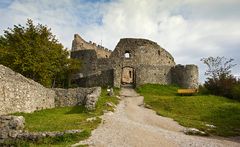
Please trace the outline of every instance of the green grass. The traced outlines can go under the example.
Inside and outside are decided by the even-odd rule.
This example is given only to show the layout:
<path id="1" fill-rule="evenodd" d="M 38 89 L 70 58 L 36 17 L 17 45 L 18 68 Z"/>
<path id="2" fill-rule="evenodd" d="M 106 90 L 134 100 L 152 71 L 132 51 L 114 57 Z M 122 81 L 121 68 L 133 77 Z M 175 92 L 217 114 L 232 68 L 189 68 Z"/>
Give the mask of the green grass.
<path id="1" fill-rule="evenodd" d="M 67 146 L 74 143 L 74 142 L 79 141 L 85 139 L 90 136 L 90 132 L 96 128 L 100 124 L 101 120 L 98 116 L 102 115 L 104 110 L 113 111 L 112 107 L 106 105 L 106 102 L 111 102 L 118 105 L 118 99 L 115 97 L 111 97 L 107 95 L 106 88 L 103 88 L 101 95 L 96 105 L 96 109 L 92 111 L 88 111 L 82 106 L 69 107 L 65 107 L 41 110 L 42 111 L 37 111 L 33 113 L 17 113 L 13 115 L 19 115 L 24 116 L 26 122 L 25 125 L 25 129 L 31 132 L 54 131 L 60 131 L 76 129 L 81 129 L 85 131 L 77 134 L 71 135 L 72 134 L 67 134 L 62 137 L 48 138 L 43 139 L 38 142 L 31 143 L 30 146 L 37 146 L 35 145 L 42 146 Z M 86 118 L 97 117 L 95 121 L 90 122 L 86 121 Z M 119 89 L 114 89 L 116 95 L 119 93 Z M 25 143 L 27 142 L 18 141 L 21 143 Z"/>
<path id="2" fill-rule="evenodd" d="M 140 94 L 144 96 L 144 102 L 149 105 L 160 115 L 172 118 L 178 122 L 182 125 L 188 127 L 194 127 L 213 135 L 226 136 L 236 136 L 240 135 L 240 102 L 232 100 L 222 97 L 210 95 L 183 96 L 178 96 L 177 91 L 178 87 L 174 86 L 167 86 L 161 85 L 147 84 L 138 88 L 137 90 Z M 216 126 L 216 128 L 212 129 L 206 126 L 206 124 L 211 124 Z"/>

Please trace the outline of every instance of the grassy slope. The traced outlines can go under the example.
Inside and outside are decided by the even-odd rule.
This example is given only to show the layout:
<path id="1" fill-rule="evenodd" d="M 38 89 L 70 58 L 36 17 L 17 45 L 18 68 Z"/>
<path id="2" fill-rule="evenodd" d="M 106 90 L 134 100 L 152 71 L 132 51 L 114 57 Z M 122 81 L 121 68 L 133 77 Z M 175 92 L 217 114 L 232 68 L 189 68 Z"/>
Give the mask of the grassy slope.
<path id="1" fill-rule="evenodd" d="M 138 88 L 137 90 L 140 94 L 144 96 L 144 100 L 146 104 L 150 105 L 159 115 L 170 117 L 174 119 L 184 126 L 189 127 L 194 127 L 214 135 L 225 136 L 231 136 L 240 135 L 240 104 L 239 102 L 222 97 L 210 95 L 183 96 L 178 96 L 176 92 L 177 92 L 178 87 L 172 86 L 155 85 L 151 84 L 148 84 Z M 215 129 L 211 129 L 204 124 L 212 124 L 218 127 Z"/>
<path id="2" fill-rule="evenodd" d="M 119 100 L 115 97 L 111 97 L 107 95 L 106 89 L 102 89 L 102 92 L 96 106 L 96 110 L 92 111 L 88 111 L 82 106 L 68 107 L 49 109 L 39 111 L 32 113 L 18 113 L 14 115 L 20 115 L 24 116 L 25 120 L 26 120 L 25 129 L 29 131 L 35 132 L 42 131 L 61 131 L 75 129 L 81 129 L 85 131 L 81 133 L 74 135 L 65 135 L 67 136 L 61 138 L 47 139 L 38 143 L 38 145 L 47 146 L 51 145 L 52 146 L 56 145 L 59 146 L 66 146 L 71 144 L 77 141 L 82 140 L 90 136 L 90 132 L 97 127 L 100 122 L 101 122 L 100 118 L 98 118 L 94 121 L 90 122 L 87 122 L 86 119 L 92 117 L 97 117 L 103 114 L 103 110 L 108 110 L 112 111 L 114 109 L 113 108 L 106 105 L 106 102 L 111 102 L 117 105 L 118 101 Z M 118 94 L 119 90 L 120 89 L 115 89 L 115 93 Z M 31 144 L 31 146 L 36 146 L 36 142 L 35 144 Z"/>

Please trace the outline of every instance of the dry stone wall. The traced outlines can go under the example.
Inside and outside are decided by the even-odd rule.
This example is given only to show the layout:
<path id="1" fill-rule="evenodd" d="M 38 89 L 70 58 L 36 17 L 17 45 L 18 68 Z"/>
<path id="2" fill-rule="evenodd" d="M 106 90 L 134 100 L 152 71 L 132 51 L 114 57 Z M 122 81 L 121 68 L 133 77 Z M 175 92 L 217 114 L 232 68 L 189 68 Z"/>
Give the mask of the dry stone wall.
<path id="1" fill-rule="evenodd" d="M 34 112 L 35 110 L 39 110 L 49 108 L 69 106 L 84 105 L 88 105 L 84 107 L 93 109 L 96 103 L 101 92 L 101 88 L 99 87 L 84 88 L 62 89 L 57 88 L 55 89 L 49 89 L 44 87 L 38 83 L 26 78 L 20 74 L 15 72 L 8 68 L 0 64 L 0 115 L 3 115 L 18 112 Z M 109 72 L 105 72 L 107 73 L 101 76 L 109 77 Z M 90 81 L 95 82 L 99 80 L 94 79 Z M 94 85 L 94 83 L 88 83 L 86 84 Z M 91 95 L 98 96 L 93 98 Z M 105 80 L 108 81 L 113 81 L 111 80 Z M 98 91 L 97 94 L 94 92 Z M 94 78 L 99 78 L 98 76 Z"/>
<path id="2" fill-rule="evenodd" d="M 25 121 L 24 117 L 20 116 L 0 116 L 0 146 L 6 147 L 11 146 L 6 142 L 13 142 L 17 140 L 25 140 L 34 141 L 36 142 L 41 139 L 47 137 L 53 137 L 58 136 L 58 137 L 62 136 L 66 134 L 73 134 L 82 132 L 82 130 L 66 130 L 63 132 L 56 131 L 54 132 L 29 132 L 25 130 L 24 129 L 25 125 Z"/>
<path id="3" fill-rule="evenodd" d="M 40 84 L 32 80 L 26 78 L 20 74 L 15 72 L 9 68 L 6 67 L 2 65 L 0 65 L 0 115 L 17 112 L 32 112 L 36 110 L 39 110 L 49 108 L 53 108 L 55 105 L 54 101 L 55 96 L 55 92 L 52 90 L 44 87 Z"/>
<path id="4" fill-rule="evenodd" d="M 22 133 L 24 128 L 25 120 L 23 116 L 0 116 L 0 147 L 2 142 L 3 143 L 6 139 L 14 139 L 16 138 L 18 134 Z"/>
<path id="5" fill-rule="evenodd" d="M 94 109 L 99 96 L 100 96 L 101 92 L 101 87 L 94 87 L 90 88 L 75 88 L 67 89 L 55 88 L 54 91 L 56 92 L 55 105 L 57 107 L 75 106 L 80 105 L 84 105 L 87 109 L 91 110 Z"/>

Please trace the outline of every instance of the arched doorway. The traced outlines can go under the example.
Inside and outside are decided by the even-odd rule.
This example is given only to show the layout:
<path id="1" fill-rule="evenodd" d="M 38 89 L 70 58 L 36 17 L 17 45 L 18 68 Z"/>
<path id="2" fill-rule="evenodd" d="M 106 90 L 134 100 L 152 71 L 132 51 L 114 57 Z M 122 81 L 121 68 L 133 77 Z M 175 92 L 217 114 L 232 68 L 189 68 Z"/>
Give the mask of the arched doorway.
<path id="1" fill-rule="evenodd" d="M 135 72 L 133 68 L 131 67 L 123 67 L 122 69 L 121 84 L 123 85 L 128 84 L 132 84 L 133 86 L 134 82 L 134 78 L 135 78 L 134 72 Z"/>

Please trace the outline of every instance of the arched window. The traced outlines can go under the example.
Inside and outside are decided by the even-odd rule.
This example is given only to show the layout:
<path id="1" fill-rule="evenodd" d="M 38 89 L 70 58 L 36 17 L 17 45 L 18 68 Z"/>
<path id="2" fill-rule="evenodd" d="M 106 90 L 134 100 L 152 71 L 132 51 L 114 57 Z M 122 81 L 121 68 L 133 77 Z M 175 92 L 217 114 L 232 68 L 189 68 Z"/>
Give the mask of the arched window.
<path id="1" fill-rule="evenodd" d="M 125 51 L 124 58 L 131 58 L 131 53 L 129 51 Z"/>

